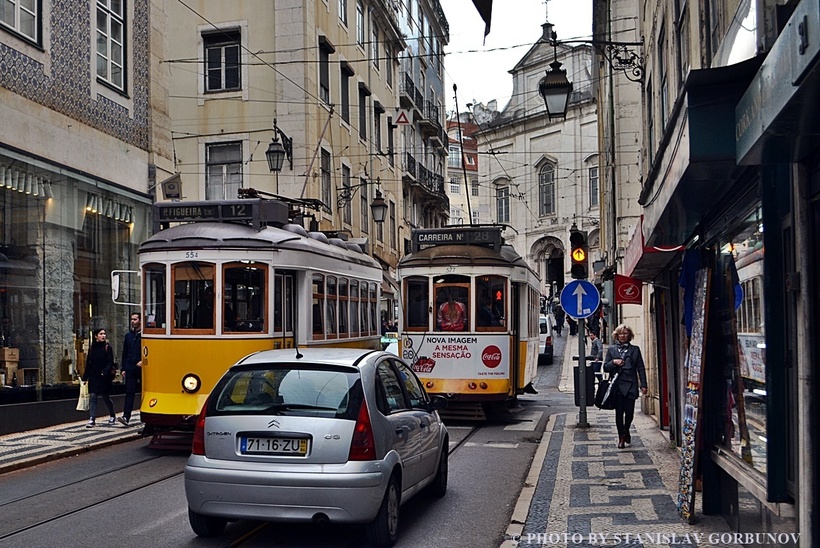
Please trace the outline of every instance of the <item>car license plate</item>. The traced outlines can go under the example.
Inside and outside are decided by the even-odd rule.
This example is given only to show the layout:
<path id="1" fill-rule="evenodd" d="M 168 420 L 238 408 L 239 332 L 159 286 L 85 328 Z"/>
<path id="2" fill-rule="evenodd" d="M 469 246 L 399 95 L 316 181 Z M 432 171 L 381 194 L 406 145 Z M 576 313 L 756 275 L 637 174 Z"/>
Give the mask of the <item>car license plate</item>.
<path id="1" fill-rule="evenodd" d="M 305 456 L 308 451 L 308 440 L 304 438 L 259 437 L 241 437 L 240 450 L 242 454 L 288 455 Z"/>

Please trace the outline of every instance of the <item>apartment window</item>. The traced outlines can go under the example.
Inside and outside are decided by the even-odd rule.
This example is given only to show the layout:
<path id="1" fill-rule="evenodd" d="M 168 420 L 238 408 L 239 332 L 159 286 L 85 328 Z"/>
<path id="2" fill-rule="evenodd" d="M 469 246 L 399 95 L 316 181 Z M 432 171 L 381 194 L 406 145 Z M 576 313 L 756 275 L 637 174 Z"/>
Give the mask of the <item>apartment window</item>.
<path id="1" fill-rule="evenodd" d="M 341 169 L 344 201 L 344 204 L 342 214 L 344 223 L 348 224 L 352 224 L 352 202 L 353 192 L 351 182 L 351 174 L 350 167 L 346 165 L 342 165 L 342 171 Z"/>
<path id="2" fill-rule="evenodd" d="M 476 211 L 472 211 L 472 223 L 477 225 L 481 223 L 480 214 L 480 212 Z"/>
<path id="3" fill-rule="evenodd" d="M 379 53 L 378 28 L 376 24 L 371 20 L 371 32 L 372 38 L 371 49 L 372 61 L 375 69 L 379 71 Z"/>
<path id="4" fill-rule="evenodd" d="M 391 249 L 397 249 L 397 236 L 396 234 L 397 230 L 396 207 L 396 203 L 393 201 L 389 201 L 390 237 L 390 243 Z"/>
<path id="5" fill-rule="evenodd" d="M 589 176 L 589 201 L 591 209 L 599 205 L 599 188 L 598 167 L 594 166 L 589 168 L 588 172 Z"/>
<path id="6" fill-rule="evenodd" d="M 392 117 L 388 117 L 387 120 L 388 160 L 390 165 L 393 166 L 394 164 L 394 132 L 395 126 L 393 125 L 393 121 Z"/>
<path id="7" fill-rule="evenodd" d="M 459 194 L 460 192 L 460 183 L 458 178 L 456 177 L 451 177 L 450 180 L 450 193 L 453 194 Z"/>
<path id="8" fill-rule="evenodd" d="M 38 20 L 39 16 L 38 9 L 40 3 L 35 0 L 4 0 L 0 5 L 0 23 L 34 41 L 39 42 L 38 30 L 39 26 Z M 104 10 L 106 5 L 106 2 L 100 2 Z M 98 11 L 102 8 L 98 7 Z"/>
<path id="9" fill-rule="evenodd" d="M 241 85 L 240 42 L 240 34 L 237 30 L 204 35 L 203 39 L 205 50 L 205 92 L 217 92 L 240 89 Z"/>
<path id="10" fill-rule="evenodd" d="M 365 27 L 364 6 L 362 0 L 357 0 L 356 13 L 356 34 L 357 42 L 360 47 L 364 48 L 365 40 Z"/>
<path id="11" fill-rule="evenodd" d="M 348 8 L 348 4 L 347 0 L 339 0 L 338 8 L 339 10 L 339 19 L 346 27 L 348 23 L 348 18 L 347 14 Z"/>
<path id="12" fill-rule="evenodd" d="M 456 168 L 461 167 L 461 150 L 460 146 L 456 145 L 450 145 L 448 152 L 448 167 L 452 167 Z"/>
<path id="13" fill-rule="evenodd" d="M 97 0 L 96 35 L 96 48 L 97 56 L 96 71 L 99 78 L 119 89 L 124 89 L 124 64 L 125 54 L 124 17 L 125 3 L 121 0 Z M 19 0 L 18 4 L 24 3 L 34 10 L 35 0 Z M 2 4 L 6 6 L 6 10 L 20 11 L 9 7 L 8 0 L 3 0 Z M 6 20 L 5 15 L 1 19 Z"/>
<path id="14" fill-rule="evenodd" d="M 543 216 L 555 214 L 555 192 L 554 169 L 553 165 L 547 164 L 539 171 L 539 215 Z"/>
<path id="15" fill-rule="evenodd" d="M 479 196 L 479 183 L 478 179 L 473 179 L 471 182 L 471 190 L 472 196 L 476 197 Z"/>
<path id="16" fill-rule="evenodd" d="M 242 146 L 241 142 L 206 144 L 206 200 L 237 199 L 239 189 L 242 187 Z"/>
<path id="17" fill-rule="evenodd" d="M 510 211 L 509 188 L 508 186 L 501 186 L 496 189 L 496 198 L 497 220 L 500 223 L 510 223 Z"/>
<path id="18" fill-rule="evenodd" d="M 384 107 L 377 101 L 374 101 L 374 135 L 373 137 L 376 151 L 381 153 L 382 149 L 381 129 L 381 125 L 382 115 L 385 111 Z"/>
<path id="19" fill-rule="evenodd" d="M 367 140 L 367 97 L 369 94 L 366 88 L 360 84 L 359 89 L 359 135 L 362 140 Z"/>
<path id="20" fill-rule="evenodd" d="M 393 75 L 395 63 L 395 59 L 392 50 L 386 42 L 384 47 L 386 64 L 385 70 L 386 74 L 386 83 L 388 87 L 393 87 Z"/>
<path id="21" fill-rule="evenodd" d="M 323 203 L 329 207 L 331 203 L 331 153 L 323 149 L 321 152 L 321 194 Z"/>
<path id="22" fill-rule="evenodd" d="M 675 36 L 677 40 L 678 84 L 681 88 L 689 68 L 688 14 L 686 0 L 676 0 L 677 7 L 676 28 Z"/>
<path id="23" fill-rule="evenodd" d="M 350 80 L 353 75 L 353 71 L 349 64 L 345 62 L 341 63 L 340 77 L 340 92 L 341 114 L 342 119 L 349 124 L 350 122 L 350 96 L 349 92 L 350 88 Z"/>
<path id="24" fill-rule="evenodd" d="M 668 63 L 667 56 L 668 52 L 666 30 L 665 25 L 661 25 L 659 40 L 658 57 L 660 81 L 660 103 L 662 128 L 666 128 L 669 114 L 668 111 Z"/>
<path id="25" fill-rule="evenodd" d="M 367 233 L 369 232 L 369 196 L 367 180 L 361 177 L 360 181 L 361 189 L 360 196 L 360 200 L 361 222 L 362 232 Z"/>
<path id="26" fill-rule="evenodd" d="M 329 58 L 330 54 L 334 53 L 335 49 L 329 41 L 324 37 L 320 35 L 319 44 L 319 91 L 321 100 L 329 104 L 331 99 L 330 89 L 329 64 Z"/>

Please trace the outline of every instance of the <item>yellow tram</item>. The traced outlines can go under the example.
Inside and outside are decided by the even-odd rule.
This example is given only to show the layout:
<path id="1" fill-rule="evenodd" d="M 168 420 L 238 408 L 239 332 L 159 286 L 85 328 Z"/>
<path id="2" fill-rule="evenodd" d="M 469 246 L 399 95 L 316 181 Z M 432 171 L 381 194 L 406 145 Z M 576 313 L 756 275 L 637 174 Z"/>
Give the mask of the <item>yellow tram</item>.
<path id="1" fill-rule="evenodd" d="M 154 446 L 173 445 L 187 437 L 179 433 L 192 431 L 195 419 L 215 383 L 230 366 L 248 354 L 261 350 L 305 346 L 340 346 L 380 349 L 379 303 L 383 269 L 356 245 L 318 232 L 308 232 L 300 225 L 288 223 L 286 206 L 278 201 L 258 199 L 154 204 L 154 234 L 139 247 L 141 290 L 143 373 L 141 416 Z"/>
<path id="2" fill-rule="evenodd" d="M 499 225 L 415 230 L 412 236 L 412 253 L 404 257 L 398 265 L 398 275 L 402 289 L 403 309 L 400 320 L 399 354 L 413 366 L 429 393 L 442 395 L 451 400 L 450 411 L 465 402 L 472 409 L 481 404 L 485 413 L 505 411 L 521 393 L 534 392 L 532 385 L 537 370 L 540 298 L 539 281 L 536 274 L 510 245 L 504 243 Z"/>

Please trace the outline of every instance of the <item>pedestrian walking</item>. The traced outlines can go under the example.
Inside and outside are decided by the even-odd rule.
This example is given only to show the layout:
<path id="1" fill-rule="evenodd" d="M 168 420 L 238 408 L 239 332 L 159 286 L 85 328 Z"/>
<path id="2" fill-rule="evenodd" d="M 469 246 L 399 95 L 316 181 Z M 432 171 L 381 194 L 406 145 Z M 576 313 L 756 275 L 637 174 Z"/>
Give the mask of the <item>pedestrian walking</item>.
<path id="1" fill-rule="evenodd" d="M 639 347 L 631 344 L 634 337 L 634 332 L 630 327 L 621 323 L 614 331 L 612 335 L 615 343 L 607 349 L 606 357 L 603 368 L 611 374 L 617 373 L 617 378 L 614 383 L 610 397 L 614 397 L 616 427 L 619 435 L 618 448 L 624 448 L 626 444 L 631 444 L 631 436 L 629 432 L 634 415 L 635 402 L 638 397 L 639 392 L 645 394 L 647 390 L 647 381 L 644 362 Z"/>
<path id="2" fill-rule="evenodd" d="M 140 313 L 135 312 L 130 315 L 130 328 L 124 339 L 123 344 L 121 363 L 121 375 L 125 385 L 125 392 L 123 413 L 117 420 L 123 425 L 128 426 L 134 406 L 135 396 L 141 381 L 141 317 Z"/>
<path id="3" fill-rule="evenodd" d="M 570 316 L 567 316 L 566 320 L 569 327 L 569 335 L 574 337 L 577 333 L 577 328 L 578 324 L 577 320 L 576 320 Z"/>
<path id="4" fill-rule="evenodd" d="M 88 382 L 89 400 L 89 421 L 86 426 L 90 428 L 95 426 L 97 399 L 98 395 L 102 398 L 108 409 L 110 417 L 108 423 L 113 426 L 116 422 L 114 408 L 110 396 L 112 389 L 113 378 L 116 372 L 114 361 L 113 351 L 106 339 L 106 330 L 97 328 L 93 333 L 93 341 L 87 355 L 85 370 L 81 379 Z"/>
<path id="5" fill-rule="evenodd" d="M 555 331 L 560 338 L 563 327 L 565 316 L 565 312 L 560 305 L 556 305 L 553 310 L 553 314 L 555 319 Z"/>
<path id="6" fill-rule="evenodd" d="M 592 363 L 595 376 L 597 380 L 601 380 L 603 373 L 602 369 L 603 357 L 603 345 L 601 339 L 599 339 L 595 331 L 589 330 L 590 348 L 590 352 L 589 354 L 592 358 Z"/>

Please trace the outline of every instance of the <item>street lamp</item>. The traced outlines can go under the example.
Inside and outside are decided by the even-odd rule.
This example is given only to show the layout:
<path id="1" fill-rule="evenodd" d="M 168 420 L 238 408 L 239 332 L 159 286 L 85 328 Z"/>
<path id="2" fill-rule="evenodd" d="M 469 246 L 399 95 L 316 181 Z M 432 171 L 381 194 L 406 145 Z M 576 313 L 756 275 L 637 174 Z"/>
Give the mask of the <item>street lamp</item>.
<path id="1" fill-rule="evenodd" d="M 384 222 L 387 214 L 388 206 L 379 189 L 377 188 L 374 200 L 370 205 L 371 210 L 374 222 L 379 223 Z"/>
<path id="2" fill-rule="evenodd" d="M 292 139 L 287 136 L 277 125 L 277 121 L 275 117 L 273 123 L 274 134 L 272 140 L 265 153 L 269 169 L 271 173 L 276 173 L 276 193 L 279 194 L 278 173 L 282 170 L 285 158 L 287 157 L 291 170 L 293 169 L 292 156 Z M 281 142 L 278 140 L 281 136 Z"/>
<path id="3" fill-rule="evenodd" d="M 573 88 L 572 83 L 568 81 L 565 70 L 561 68 L 562 64 L 557 61 L 557 34 L 553 31 L 551 35 L 551 41 L 554 48 L 554 61 L 550 64 L 551 70 L 546 71 L 546 76 L 539 81 L 538 91 L 544 100 L 549 118 L 566 118 L 568 101 Z M 644 60 L 642 56 L 630 48 L 643 46 L 642 42 L 618 42 L 595 40 L 569 40 L 561 42 L 566 44 L 575 43 L 590 44 L 600 52 L 614 70 L 623 72 L 628 80 L 635 82 L 642 83 L 644 71 Z"/>
<path id="4" fill-rule="evenodd" d="M 377 185 L 375 196 L 370 205 L 371 212 L 374 222 L 379 223 L 384 223 L 388 209 L 388 204 L 381 194 L 379 186 L 381 181 L 377 178 L 375 182 L 364 181 L 357 185 L 347 185 L 336 189 L 339 194 L 337 205 L 339 209 L 346 207 L 352 200 L 359 188 L 373 185 Z"/>
<path id="5" fill-rule="evenodd" d="M 573 88 L 572 83 L 568 81 L 566 74 L 566 70 L 561 68 L 562 64 L 557 59 L 557 35 L 553 30 L 552 35 L 552 39 L 554 50 L 554 61 L 550 64 L 551 70 L 546 71 L 546 76 L 540 80 L 538 88 L 539 94 L 543 97 L 545 104 L 548 116 L 551 120 L 555 118 L 566 119 L 568 101 Z"/>

